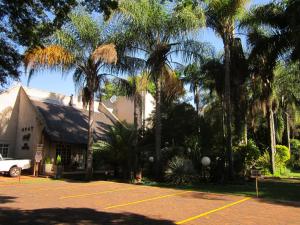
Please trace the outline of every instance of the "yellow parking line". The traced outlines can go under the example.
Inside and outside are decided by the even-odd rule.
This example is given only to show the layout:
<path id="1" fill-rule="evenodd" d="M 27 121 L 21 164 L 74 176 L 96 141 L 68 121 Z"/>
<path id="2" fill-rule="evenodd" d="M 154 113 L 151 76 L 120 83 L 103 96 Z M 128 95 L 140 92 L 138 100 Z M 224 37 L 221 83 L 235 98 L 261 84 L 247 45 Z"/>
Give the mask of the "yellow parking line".
<path id="1" fill-rule="evenodd" d="M 153 201 L 154 200 L 166 198 L 178 195 L 184 194 L 189 192 L 193 192 L 191 191 L 184 191 L 182 192 L 178 192 L 174 194 L 171 194 L 160 196 L 155 197 L 141 200 L 127 203 L 116 205 L 110 206 L 105 208 L 105 209 L 109 209 L 121 207 L 131 205 L 145 202 L 149 201 Z"/>
<path id="2" fill-rule="evenodd" d="M 115 192 L 129 190 L 133 190 L 139 188 L 137 187 L 133 187 L 129 188 L 118 189 L 103 191 L 99 192 L 89 193 L 84 194 L 74 195 L 63 196 L 58 199 L 63 199 L 76 198 L 89 196 L 93 195 L 97 195 L 102 194 Z"/>
<path id="3" fill-rule="evenodd" d="M 113 183 L 111 182 L 103 181 L 99 181 L 94 183 L 88 184 L 84 184 L 80 186 L 68 186 L 70 185 L 66 186 L 68 185 L 61 187 L 45 188 L 40 188 L 36 190 L 38 191 L 43 191 L 54 190 L 67 189 L 80 188 L 84 187 L 97 186 L 107 182 L 108 183 Z"/>
<path id="4" fill-rule="evenodd" d="M 192 217 L 189 218 L 175 223 L 176 224 L 183 224 L 197 219 L 212 213 L 225 209 L 232 206 L 246 201 L 252 198 L 248 197 L 243 199 L 242 199 L 238 201 L 231 203 L 215 209 L 213 210 L 208 211 L 200 214 L 196 216 Z"/>
<path id="5" fill-rule="evenodd" d="M 43 183 L 54 182 L 54 180 L 39 180 L 31 179 L 23 180 L 21 179 L 20 183 L 19 181 L 9 182 L 0 183 L 0 186 L 4 187 L 13 186 L 17 186 L 21 184 L 39 184 Z"/>

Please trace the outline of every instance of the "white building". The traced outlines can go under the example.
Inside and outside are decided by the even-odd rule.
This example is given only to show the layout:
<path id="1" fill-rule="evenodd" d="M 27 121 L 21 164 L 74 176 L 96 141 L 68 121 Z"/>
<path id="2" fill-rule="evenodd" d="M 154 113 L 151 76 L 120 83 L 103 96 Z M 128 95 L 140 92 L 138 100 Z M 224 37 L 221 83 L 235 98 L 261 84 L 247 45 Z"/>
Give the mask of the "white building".
<path id="1" fill-rule="evenodd" d="M 53 162 L 57 155 L 61 155 L 65 170 L 82 169 L 85 167 L 85 159 L 87 143 L 88 113 L 83 107 L 82 101 L 76 96 L 72 97 L 40 90 L 25 87 L 18 85 L 0 94 L 0 152 L 4 157 L 25 158 L 34 158 L 35 153 L 38 145 L 42 144 L 44 158 L 49 156 Z M 115 102 L 105 101 L 101 103 L 95 101 L 95 124 L 94 141 L 105 138 L 105 131 L 117 121 L 125 121 L 128 123 L 133 123 L 134 105 L 132 100 L 125 97 L 117 97 Z M 153 97 L 149 94 L 143 95 L 143 106 L 140 115 L 139 122 L 140 124 L 149 117 L 154 107 L 153 102 Z"/>

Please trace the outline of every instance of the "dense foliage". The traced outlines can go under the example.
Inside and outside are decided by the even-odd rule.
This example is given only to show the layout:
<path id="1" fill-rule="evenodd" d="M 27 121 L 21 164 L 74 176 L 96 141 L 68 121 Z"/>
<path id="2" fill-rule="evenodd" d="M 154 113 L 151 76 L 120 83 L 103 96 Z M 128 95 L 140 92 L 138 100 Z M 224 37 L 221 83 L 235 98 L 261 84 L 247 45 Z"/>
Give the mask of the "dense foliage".
<path id="1" fill-rule="evenodd" d="M 10 78 L 17 79 L 20 75 L 20 68 L 22 60 L 22 48 L 27 47 L 31 47 L 43 44 L 43 40 L 53 33 L 56 29 L 61 27 L 67 19 L 67 16 L 73 7 L 77 5 L 77 1 L 73 0 L 39 0 L 35 1 L 31 0 L 23 1 L 16 1 L 4 0 L 0 2 L 0 86 L 6 84 Z"/>

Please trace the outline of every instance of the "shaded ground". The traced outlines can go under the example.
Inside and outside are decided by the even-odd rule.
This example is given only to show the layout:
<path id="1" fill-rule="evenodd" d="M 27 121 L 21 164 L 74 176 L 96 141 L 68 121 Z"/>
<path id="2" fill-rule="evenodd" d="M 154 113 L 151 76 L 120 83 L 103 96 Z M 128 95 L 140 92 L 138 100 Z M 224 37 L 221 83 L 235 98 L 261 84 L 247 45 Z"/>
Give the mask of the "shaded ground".
<path id="1" fill-rule="evenodd" d="M 281 178 L 268 178 L 266 179 L 261 179 L 258 184 L 259 188 L 259 197 L 265 200 L 282 201 L 289 201 L 300 202 L 300 179 L 296 178 L 292 179 L 286 178 L 279 179 Z M 205 183 L 200 185 L 180 186 L 175 187 L 171 185 L 163 184 L 151 183 L 147 185 L 151 186 L 170 187 L 181 189 L 190 189 L 207 192 L 221 193 L 228 194 L 241 195 L 245 195 L 255 197 L 256 193 L 255 182 L 251 181 L 252 182 L 247 182 L 243 184 L 217 184 Z"/>
<path id="2" fill-rule="evenodd" d="M 170 225 L 179 224 L 196 225 L 200 224 L 213 225 L 227 224 L 234 225 L 265 225 L 270 224 L 275 225 L 300 224 L 300 202 L 272 202 L 262 199 L 248 198 L 244 196 L 212 193 L 163 187 L 152 187 L 105 181 L 81 182 L 74 182 L 62 181 L 40 178 L 22 177 L 20 184 L 16 178 L 0 177 L 0 224 L 87 224 L 146 225 Z M 248 190 L 241 190 L 237 187 L 226 186 L 222 189 L 223 194 L 231 189 L 231 193 L 240 194 Z M 199 189 L 220 192 L 221 187 L 204 185 Z M 281 192 L 286 181 L 281 180 L 275 183 Z M 272 181 L 265 181 L 265 193 L 269 193 L 269 189 Z M 300 191 L 291 187 L 294 185 L 299 188 L 299 183 L 288 182 L 291 186 L 288 190 Z"/>

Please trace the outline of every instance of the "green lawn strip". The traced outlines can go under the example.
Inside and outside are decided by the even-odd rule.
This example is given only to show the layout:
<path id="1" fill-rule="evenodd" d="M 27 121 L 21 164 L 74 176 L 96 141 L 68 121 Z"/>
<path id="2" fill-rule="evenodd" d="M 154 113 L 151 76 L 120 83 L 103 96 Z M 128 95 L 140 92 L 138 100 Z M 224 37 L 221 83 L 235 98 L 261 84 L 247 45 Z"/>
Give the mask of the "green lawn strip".
<path id="1" fill-rule="evenodd" d="M 263 199 L 277 201 L 287 201 L 300 202 L 300 180 L 286 179 L 279 180 L 263 180 L 259 181 L 259 197 Z M 244 184 L 217 184 L 205 183 L 197 185 L 173 185 L 162 183 L 157 183 L 151 182 L 153 183 L 147 183 L 144 185 L 163 187 L 173 188 L 180 189 L 185 189 L 204 192 L 213 193 L 231 194 L 236 195 L 240 195 L 254 197 L 256 196 L 255 183 L 253 182 L 248 182 Z"/>
<path id="2" fill-rule="evenodd" d="M 11 185 L 22 184 L 36 184 L 40 183 L 55 182 L 61 182 L 64 180 L 58 180 L 48 179 L 50 178 L 46 179 L 42 179 L 36 178 L 38 179 L 31 179 L 29 180 L 25 179 L 21 179 L 20 182 L 18 180 L 10 182 L 6 182 L 1 185 L 5 187 L 7 184 L 7 186 Z"/>

